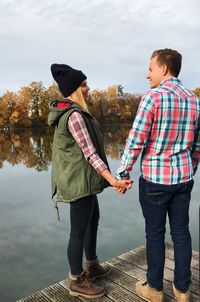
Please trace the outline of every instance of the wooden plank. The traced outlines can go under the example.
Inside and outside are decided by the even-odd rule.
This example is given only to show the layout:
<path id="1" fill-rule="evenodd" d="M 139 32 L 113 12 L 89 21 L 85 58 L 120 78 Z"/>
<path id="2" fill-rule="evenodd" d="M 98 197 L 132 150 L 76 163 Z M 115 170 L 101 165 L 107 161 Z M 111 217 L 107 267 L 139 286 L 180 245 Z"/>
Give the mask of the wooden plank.
<path id="1" fill-rule="evenodd" d="M 146 280 L 146 271 L 132 264 L 127 262 L 124 260 L 120 258 L 116 257 L 108 261 L 107 263 L 121 271 L 122 271 L 130 276 L 143 282 Z M 172 289 L 171 286 L 171 282 L 164 280 L 165 291 L 169 296 L 173 297 Z"/>
<path id="2" fill-rule="evenodd" d="M 136 295 L 137 295 L 135 289 L 136 282 L 138 281 L 137 279 L 130 276 L 121 271 L 120 271 L 114 267 L 113 266 L 111 272 L 106 278 L 111 280 L 116 283 L 121 287 L 123 287 Z M 176 300 L 174 299 L 169 296 L 165 294 L 165 302 L 171 302 Z"/>
<path id="3" fill-rule="evenodd" d="M 137 261 L 139 265 L 139 263 L 143 263 L 144 270 L 145 269 L 147 269 L 146 260 L 146 250 L 144 246 L 142 246 L 131 251 L 129 252 L 137 256 L 135 258 L 135 264 Z M 173 245 L 169 243 L 166 243 L 166 254 L 165 267 L 172 270 L 174 269 L 174 256 Z M 192 279 L 199 282 L 199 255 L 197 252 L 193 251 L 193 256 L 191 266 L 192 275 Z M 195 260 L 194 258 L 195 256 Z"/>
<path id="4" fill-rule="evenodd" d="M 173 244 L 168 242 L 167 242 L 165 243 L 166 247 L 166 252 L 165 250 L 166 258 L 167 258 L 173 261 L 174 261 L 174 255 Z M 195 269 L 199 270 L 199 253 L 195 251 L 192 251 L 192 258 L 191 267 Z M 137 254 L 139 254 L 141 256 L 146 257 L 146 249 L 144 245 L 141 246 L 136 248 L 132 250 L 130 250 L 130 253 Z"/>
<path id="5" fill-rule="evenodd" d="M 79 298 L 74 297 L 69 295 L 68 290 L 57 283 L 49 287 L 44 289 L 41 291 L 43 295 L 44 295 L 52 302 L 75 302 L 80 301 Z"/>
<path id="6" fill-rule="evenodd" d="M 37 301 L 38 302 L 49 302 L 51 301 L 40 292 L 35 292 L 37 293 L 34 293 L 24 298 L 17 301 L 18 302 L 33 302 Z"/>
<path id="7" fill-rule="evenodd" d="M 132 301 L 137 302 L 144 302 L 144 300 L 139 297 L 135 294 L 124 288 L 120 286 L 116 283 L 111 281 L 112 280 L 107 279 L 105 283 L 105 285 L 107 292 L 108 297 L 114 301 L 119 302 L 128 302 Z"/>
<path id="8" fill-rule="evenodd" d="M 106 295 L 100 298 L 93 299 L 97 302 L 99 301 L 100 302 L 109 302 L 114 301 L 119 302 L 123 301 L 124 302 L 134 301 L 143 302 L 143 300 L 134 294 L 130 292 L 116 283 L 107 278 L 105 278 L 99 281 L 94 283 L 101 285 L 103 285 L 104 286 L 106 291 Z M 59 282 L 66 288 L 69 288 L 69 280 L 65 280 L 63 283 L 63 281 Z M 89 300 L 83 297 L 79 297 L 80 300 L 84 301 L 88 301 Z"/>
<path id="9" fill-rule="evenodd" d="M 141 302 L 145 301 L 136 295 L 135 289 L 135 285 L 138 280 L 142 281 L 146 281 L 146 271 L 147 267 L 146 260 L 146 250 L 144 246 L 141 246 L 107 261 L 106 264 L 112 267 L 111 273 L 105 278 L 104 278 L 96 284 L 105 285 L 106 295 L 100 298 L 91 300 L 97 302 L 130 302 L 128 301 Z M 69 278 L 42 290 L 41 292 L 37 292 L 22 299 L 16 302 L 76 302 L 80 301 L 87 302 L 89 299 L 82 297 L 76 297 L 70 296 L 68 291 L 69 287 Z M 174 256 L 173 245 L 170 243 L 166 243 L 166 257 L 164 275 L 165 302 L 175 301 L 172 286 L 174 263 Z M 199 253 L 193 251 L 192 256 L 192 274 L 191 297 L 191 302 L 195 302 L 199 301 Z"/>
<path id="10" fill-rule="evenodd" d="M 107 263 L 121 271 L 139 280 L 144 281 L 146 280 L 146 271 L 139 267 L 131 263 L 126 261 L 123 259 L 119 257 L 116 257 L 106 262 Z M 172 281 L 166 280 L 164 280 L 164 286 L 166 294 L 172 297 L 175 295 L 173 295 L 172 286 Z M 193 294 L 193 298 L 194 300 L 190 300 L 195 302 L 198 300 L 195 300 L 198 296 L 198 288 L 192 284 L 191 291 Z"/>
<path id="11" fill-rule="evenodd" d="M 91 299 L 97 302 L 112 302 L 112 300 L 110 300 L 106 295 L 100 298 Z M 58 283 L 61 285 L 66 289 L 68 290 L 69 288 L 69 283 L 70 283 L 69 279 L 65 279 L 67 280 L 64 280 Z M 87 302 L 90 300 L 88 299 L 83 297 L 79 297 L 79 301 L 87 301 Z M 101 284 L 101 282 L 98 283 Z"/>
<path id="12" fill-rule="evenodd" d="M 143 254 L 142 256 L 138 254 L 136 254 L 129 252 L 127 252 L 117 257 L 124 259 L 124 260 L 142 268 L 142 269 L 147 270 L 146 256 Z M 174 279 L 173 278 L 174 273 L 173 270 L 174 266 L 174 262 L 170 259 L 166 258 L 165 263 L 165 268 L 164 273 L 165 279 L 170 280 Z M 193 269 L 192 270 L 192 283 L 194 280 L 194 284 L 195 284 L 199 282 L 199 273 L 197 270 Z"/>
<path id="13" fill-rule="evenodd" d="M 132 301 L 137 302 L 143 302 L 143 299 L 139 298 L 136 294 L 134 290 L 130 291 L 129 288 L 122 287 L 119 283 L 119 279 L 118 282 L 114 282 L 117 280 L 109 277 L 112 275 L 112 270 L 111 272 L 108 276 L 108 277 L 102 279 L 101 281 L 95 282 L 96 283 L 104 286 L 106 291 L 106 295 L 105 296 L 98 299 L 93 299 L 96 301 L 102 302 L 104 301 L 109 302 L 113 301 L 120 302 L 128 302 Z M 69 280 L 65 280 L 60 282 L 65 288 L 69 288 Z M 83 301 L 88 301 L 88 299 L 82 297 L 78 297 Z M 126 277 L 125 273 L 124 276 Z M 121 274 L 123 274 L 122 271 Z"/>

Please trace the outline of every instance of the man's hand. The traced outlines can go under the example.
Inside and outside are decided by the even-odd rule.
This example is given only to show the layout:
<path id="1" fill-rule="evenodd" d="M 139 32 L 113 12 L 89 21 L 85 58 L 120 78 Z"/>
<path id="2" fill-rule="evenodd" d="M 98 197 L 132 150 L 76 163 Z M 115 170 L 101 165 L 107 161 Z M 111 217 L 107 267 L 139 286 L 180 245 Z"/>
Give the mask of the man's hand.
<path id="1" fill-rule="evenodd" d="M 107 168 L 106 170 L 104 170 L 101 174 L 101 176 L 109 182 L 111 186 L 115 188 L 120 189 L 126 190 L 131 188 L 132 186 L 133 181 L 132 181 L 129 179 L 128 178 L 120 179 L 119 180 L 113 177 L 113 176 Z"/>
<path id="2" fill-rule="evenodd" d="M 121 194 L 127 193 L 126 192 L 126 191 L 132 188 L 132 183 L 134 182 L 129 179 L 122 179 L 124 180 L 119 180 L 117 181 L 124 182 L 125 180 L 126 187 L 119 187 L 113 186 L 116 191 L 117 192 Z"/>
<path id="3" fill-rule="evenodd" d="M 134 182 L 129 179 L 120 179 L 122 180 L 115 179 L 114 184 L 113 182 L 113 186 L 114 188 L 123 189 L 128 189 L 132 187 L 132 183 Z"/>

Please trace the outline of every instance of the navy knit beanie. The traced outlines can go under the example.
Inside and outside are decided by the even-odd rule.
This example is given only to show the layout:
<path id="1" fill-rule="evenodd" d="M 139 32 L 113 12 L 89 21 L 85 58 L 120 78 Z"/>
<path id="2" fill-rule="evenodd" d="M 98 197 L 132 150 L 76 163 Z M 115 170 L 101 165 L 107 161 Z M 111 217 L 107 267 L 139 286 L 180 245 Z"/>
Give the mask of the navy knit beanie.
<path id="1" fill-rule="evenodd" d="M 70 95 L 80 86 L 83 81 L 87 79 L 87 78 L 82 72 L 82 71 L 74 69 L 71 67 L 67 65 L 63 64 L 52 64 L 51 66 L 51 70 L 54 80 L 56 81 L 61 92 L 64 96 L 64 97 L 68 97 Z"/>

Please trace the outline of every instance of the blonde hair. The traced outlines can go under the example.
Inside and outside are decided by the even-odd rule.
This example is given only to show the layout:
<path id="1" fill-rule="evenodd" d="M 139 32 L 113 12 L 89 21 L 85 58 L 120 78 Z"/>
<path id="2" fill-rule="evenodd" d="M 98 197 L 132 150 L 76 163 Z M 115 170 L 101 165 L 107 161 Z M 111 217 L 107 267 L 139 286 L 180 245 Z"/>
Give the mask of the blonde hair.
<path id="1" fill-rule="evenodd" d="M 89 110 L 84 98 L 80 87 L 78 88 L 76 88 L 78 89 L 74 91 L 69 97 L 72 101 L 76 103 L 84 110 L 88 112 L 89 112 Z"/>

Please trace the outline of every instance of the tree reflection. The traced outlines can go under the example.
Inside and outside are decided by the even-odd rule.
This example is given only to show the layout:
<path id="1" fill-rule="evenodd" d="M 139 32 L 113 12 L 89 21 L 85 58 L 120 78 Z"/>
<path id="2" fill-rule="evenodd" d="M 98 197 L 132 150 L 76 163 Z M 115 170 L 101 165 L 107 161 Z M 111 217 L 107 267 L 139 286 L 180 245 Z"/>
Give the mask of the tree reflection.
<path id="1" fill-rule="evenodd" d="M 117 124 L 111 125 L 112 124 L 107 125 L 103 124 L 101 128 L 104 139 L 104 146 L 106 153 L 106 155 L 113 159 L 119 159 L 123 151 L 126 140 L 128 136 L 129 131 L 131 127 L 131 124 L 124 125 L 120 124 L 116 125 Z"/>
<path id="2" fill-rule="evenodd" d="M 34 168 L 38 171 L 42 171 L 47 170 L 51 162 L 51 156 L 52 134 L 52 129 L 46 128 L 41 129 L 37 130 L 33 129 L 23 130 L 17 130 L 0 132 L 0 167 L 2 168 L 4 162 L 8 162 L 12 165 L 20 164 L 24 164 L 28 168 Z"/>
<path id="3" fill-rule="evenodd" d="M 53 129 L 46 127 L 42 128 L 36 129 L 15 129 L 11 131 L 4 131 L 0 132 L 0 168 L 3 168 L 4 163 L 7 162 L 12 165 L 22 164 L 29 168 L 33 168 L 39 171 L 47 171 L 51 163 L 53 134 Z M 101 128 L 104 139 L 104 144 L 106 153 L 110 158 L 115 159 L 119 159 L 124 147 L 125 142 L 129 132 L 131 125 L 121 125 L 123 124 L 115 125 L 108 125 L 103 124 Z"/>

